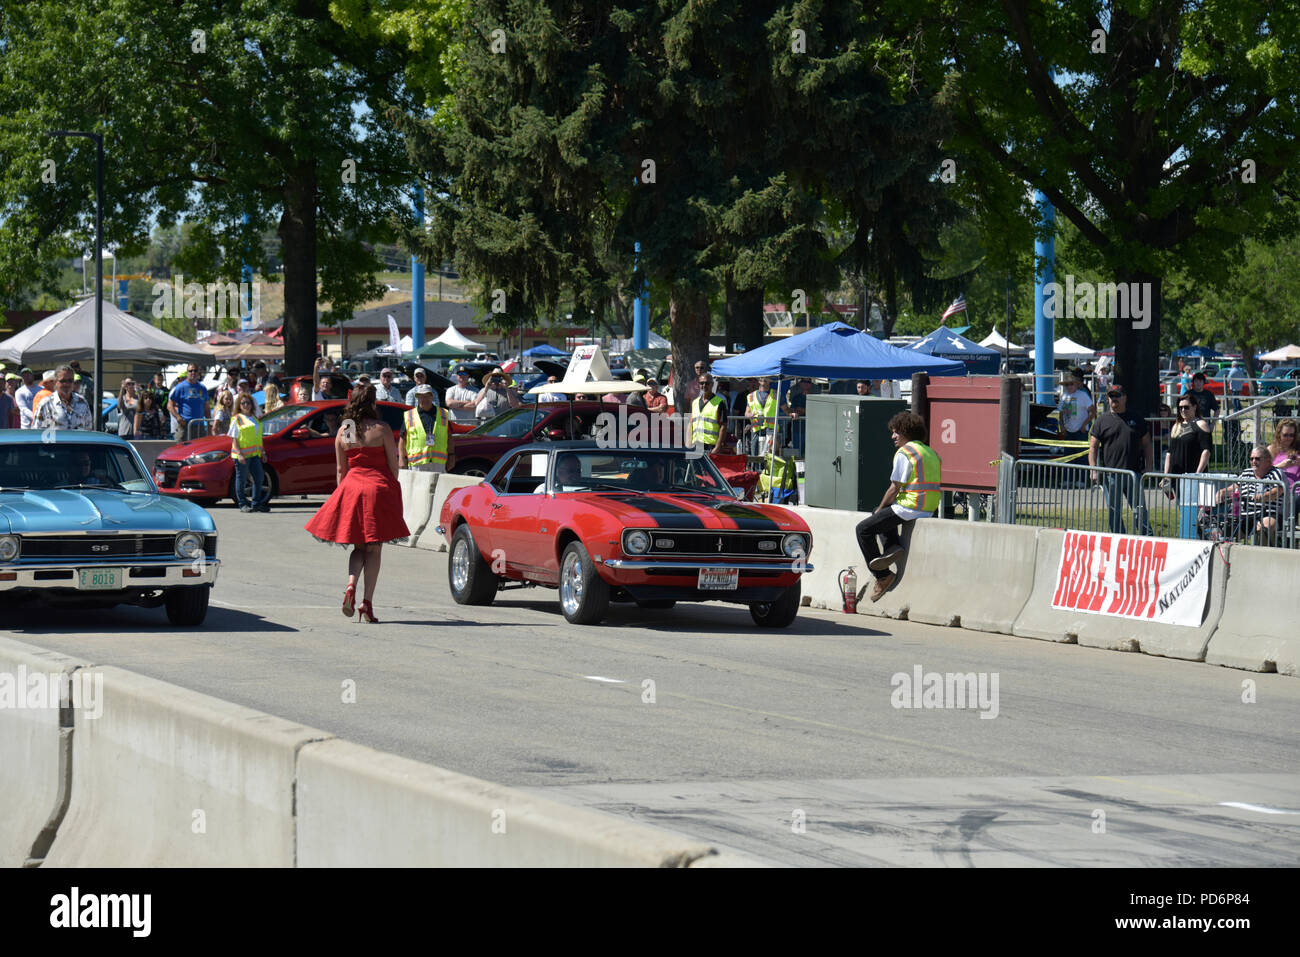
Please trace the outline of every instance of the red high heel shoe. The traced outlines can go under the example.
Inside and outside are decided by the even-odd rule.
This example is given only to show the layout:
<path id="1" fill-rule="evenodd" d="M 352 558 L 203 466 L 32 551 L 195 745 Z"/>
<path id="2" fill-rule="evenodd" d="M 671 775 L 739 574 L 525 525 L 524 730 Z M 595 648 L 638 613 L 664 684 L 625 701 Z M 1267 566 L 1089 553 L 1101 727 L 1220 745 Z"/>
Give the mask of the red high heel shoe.
<path id="1" fill-rule="evenodd" d="M 342 606 L 342 614 L 346 617 L 351 618 L 355 610 L 355 585 L 348 585 L 345 590 Z"/>
<path id="2" fill-rule="evenodd" d="M 374 617 L 372 606 L 370 601 L 363 600 L 358 606 L 358 621 L 364 621 L 370 623 L 379 623 L 377 618 Z"/>

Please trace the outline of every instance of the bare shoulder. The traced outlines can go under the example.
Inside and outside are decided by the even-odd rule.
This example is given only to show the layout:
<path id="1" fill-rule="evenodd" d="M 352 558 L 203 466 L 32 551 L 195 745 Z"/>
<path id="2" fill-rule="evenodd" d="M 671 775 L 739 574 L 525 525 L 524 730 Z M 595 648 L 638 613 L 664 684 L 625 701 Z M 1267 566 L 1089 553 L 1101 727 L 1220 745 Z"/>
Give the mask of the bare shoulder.
<path id="1" fill-rule="evenodd" d="M 1211 432 L 1212 430 L 1210 423 L 1204 419 L 1197 419 L 1196 424 L 1202 431 Z"/>
<path id="2" fill-rule="evenodd" d="M 384 421 L 377 419 L 368 419 L 364 421 L 363 438 L 363 444 L 370 446 L 376 446 L 383 445 L 392 434 L 392 430 Z"/>

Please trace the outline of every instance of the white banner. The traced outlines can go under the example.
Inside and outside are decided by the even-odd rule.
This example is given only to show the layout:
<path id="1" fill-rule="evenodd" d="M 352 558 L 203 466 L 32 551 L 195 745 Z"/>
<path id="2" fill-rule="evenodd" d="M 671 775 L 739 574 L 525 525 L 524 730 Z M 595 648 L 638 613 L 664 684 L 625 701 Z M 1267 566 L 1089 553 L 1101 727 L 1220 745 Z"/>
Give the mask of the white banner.
<path id="1" fill-rule="evenodd" d="M 1057 572 L 1057 584 L 1052 601 L 1052 608 L 1194 627 L 1202 625 L 1205 610 L 1212 545 L 1203 542 L 1067 531 Z"/>

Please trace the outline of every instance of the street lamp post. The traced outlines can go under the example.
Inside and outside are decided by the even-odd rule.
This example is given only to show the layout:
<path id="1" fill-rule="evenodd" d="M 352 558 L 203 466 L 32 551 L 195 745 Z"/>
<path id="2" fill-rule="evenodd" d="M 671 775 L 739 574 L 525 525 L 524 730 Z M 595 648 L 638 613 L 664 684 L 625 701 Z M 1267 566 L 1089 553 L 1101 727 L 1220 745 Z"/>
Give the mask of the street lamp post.
<path id="1" fill-rule="evenodd" d="M 96 183 L 95 248 L 94 257 L 96 265 L 95 294 L 95 332 L 93 385 L 96 394 L 102 391 L 103 375 L 102 259 L 103 179 L 104 157 L 102 134 L 81 131 L 53 130 L 50 135 L 57 137 L 85 137 L 93 140 L 96 145 Z M 90 399 L 94 431 L 102 430 L 103 411 L 100 396 L 95 394 Z"/>

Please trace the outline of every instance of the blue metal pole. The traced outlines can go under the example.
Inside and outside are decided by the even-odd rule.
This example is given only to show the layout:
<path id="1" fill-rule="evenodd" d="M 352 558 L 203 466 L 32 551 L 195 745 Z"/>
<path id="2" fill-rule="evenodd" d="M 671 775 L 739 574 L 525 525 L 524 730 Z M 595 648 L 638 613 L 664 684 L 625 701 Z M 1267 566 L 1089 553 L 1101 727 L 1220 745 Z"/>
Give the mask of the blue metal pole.
<path id="1" fill-rule="evenodd" d="M 412 287 L 412 349 L 418 349 L 426 344 L 425 321 L 425 266 L 413 255 L 411 261 Z M 424 226 L 423 196 L 422 186 L 417 185 L 414 193 L 413 208 L 417 225 Z"/>
<path id="2" fill-rule="evenodd" d="M 642 350 L 648 348 L 648 336 L 649 332 L 648 319 L 648 281 L 642 285 L 641 294 L 634 300 L 633 323 L 633 344 L 635 349 Z M 640 243 L 636 242 L 634 248 L 638 261 L 641 248 Z"/>
<path id="3" fill-rule="evenodd" d="M 129 309 L 129 280 L 121 279 L 118 283 L 119 287 L 118 292 L 118 307 L 125 312 Z"/>
<path id="4" fill-rule="evenodd" d="M 1042 404 L 1051 404 L 1054 397 L 1053 365 L 1054 357 L 1054 317 L 1045 311 L 1045 287 L 1054 281 L 1054 207 L 1041 191 L 1036 191 L 1035 200 L 1039 213 L 1038 229 L 1047 231 L 1038 236 L 1035 242 L 1035 401 Z"/>
<path id="5" fill-rule="evenodd" d="M 241 330 L 248 331 L 253 323 L 252 294 L 253 271 L 251 266 L 246 262 L 242 264 L 240 277 L 241 283 Z M 242 217 L 242 224 L 246 228 L 250 220 L 249 214 L 245 213 Z"/>

